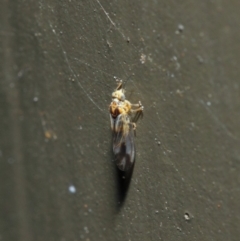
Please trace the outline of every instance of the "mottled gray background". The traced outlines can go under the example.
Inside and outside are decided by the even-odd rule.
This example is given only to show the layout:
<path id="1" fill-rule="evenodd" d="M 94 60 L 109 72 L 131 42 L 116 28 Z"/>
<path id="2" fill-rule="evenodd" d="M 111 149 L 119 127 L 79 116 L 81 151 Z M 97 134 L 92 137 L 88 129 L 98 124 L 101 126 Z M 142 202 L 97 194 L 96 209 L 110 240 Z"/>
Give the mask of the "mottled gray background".
<path id="1" fill-rule="evenodd" d="M 101 240 L 112 241 L 165 240 L 238 241 L 240 234 L 240 147 L 240 69 L 240 4 L 238 0 L 182 1 L 110 1 L 96 0 L 84 1 L 2 0 L 0 11 L 0 212 L 0 241 L 49 241 Z M 144 118 L 138 123 L 136 140 L 137 158 L 130 186 L 124 204 L 119 208 L 115 168 L 111 152 L 111 136 L 108 109 L 112 92 L 116 85 L 115 78 L 126 80 L 126 97 L 133 102 L 142 101 L 145 108 Z"/>

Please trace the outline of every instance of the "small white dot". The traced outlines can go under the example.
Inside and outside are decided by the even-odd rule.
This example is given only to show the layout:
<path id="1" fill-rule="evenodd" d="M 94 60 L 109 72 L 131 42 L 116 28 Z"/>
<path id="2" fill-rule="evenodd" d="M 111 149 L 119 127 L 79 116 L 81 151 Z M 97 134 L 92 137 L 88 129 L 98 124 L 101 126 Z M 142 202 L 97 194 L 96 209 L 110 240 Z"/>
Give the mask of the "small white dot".
<path id="1" fill-rule="evenodd" d="M 178 30 L 183 31 L 184 30 L 184 26 L 181 24 L 178 25 Z"/>
<path id="2" fill-rule="evenodd" d="M 209 100 L 207 103 L 208 106 L 211 106 L 211 102 Z"/>
<path id="3" fill-rule="evenodd" d="M 70 185 L 68 189 L 70 193 L 76 193 L 76 189 L 75 186 L 71 185 L 71 187 Z"/>
<path id="4" fill-rule="evenodd" d="M 190 215 L 187 213 L 185 213 L 184 216 L 185 220 L 189 221 L 190 219 Z"/>

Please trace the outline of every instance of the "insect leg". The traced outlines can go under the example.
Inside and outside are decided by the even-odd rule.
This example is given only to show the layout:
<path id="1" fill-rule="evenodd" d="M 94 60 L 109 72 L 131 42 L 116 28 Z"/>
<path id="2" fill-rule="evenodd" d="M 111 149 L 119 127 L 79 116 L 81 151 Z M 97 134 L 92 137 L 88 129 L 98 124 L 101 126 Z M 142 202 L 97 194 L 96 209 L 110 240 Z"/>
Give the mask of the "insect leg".
<path id="1" fill-rule="evenodd" d="M 138 109 L 130 111 L 132 112 L 136 112 L 135 116 L 133 117 L 131 121 L 132 127 L 134 134 L 135 138 L 136 136 L 136 123 L 141 116 L 142 119 L 143 115 L 143 106 L 139 107 Z"/>
<path id="2" fill-rule="evenodd" d="M 142 105 L 140 101 L 136 104 L 131 104 L 132 107 L 142 107 Z"/>
<path id="3" fill-rule="evenodd" d="M 115 89 L 118 90 L 122 89 L 122 84 L 123 86 L 122 80 L 117 80 L 118 84 L 117 88 Z"/>
<path id="4" fill-rule="evenodd" d="M 142 119 L 143 115 L 143 112 L 142 111 L 138 111 L 135 115 L 132 120 L 133 123 L 135 123 L 139 120 L 140 116 Z"/>

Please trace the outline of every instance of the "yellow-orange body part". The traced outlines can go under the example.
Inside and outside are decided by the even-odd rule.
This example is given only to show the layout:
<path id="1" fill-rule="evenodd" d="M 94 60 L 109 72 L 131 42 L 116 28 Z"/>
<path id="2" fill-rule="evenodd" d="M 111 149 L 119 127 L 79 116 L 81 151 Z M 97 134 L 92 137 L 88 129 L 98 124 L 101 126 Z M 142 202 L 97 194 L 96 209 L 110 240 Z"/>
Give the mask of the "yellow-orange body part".
<path id="1" fill-rule="evenodd" d="M 136 128 L 136 122 L 142 114 L 143 110 L 140 100 L 138 104 L 132 104 L 127 100 L 125 98 L 124 90 L 122 87 L 122 83 L 120 80 L 118 86 L 112 94 L 112 101 L 109 106 L 110 116 L 111 128 L 113 132 L 113 152 L 115 156 L 117 167 L 122 171 L 127 171 L 131 169 L 135 160 L 135 154 L 134 135 Z M 135 118 L 131 118 L 131 114 L 135 112 L 137 114 L 133 117 Z"/>

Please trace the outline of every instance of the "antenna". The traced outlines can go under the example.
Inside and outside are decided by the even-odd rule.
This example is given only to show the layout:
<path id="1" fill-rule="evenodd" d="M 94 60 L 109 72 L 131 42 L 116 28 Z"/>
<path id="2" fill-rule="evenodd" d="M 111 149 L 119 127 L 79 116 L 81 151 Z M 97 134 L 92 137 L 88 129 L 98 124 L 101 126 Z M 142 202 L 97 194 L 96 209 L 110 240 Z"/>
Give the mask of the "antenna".
<path id="1" fill-rule="evenodd" d="M 126 80 L 123 84 L 123 88 L 125 88 L 126 85 L 131 76 L 134 75 L 134 74 L 130 75 L 129 75 Z"/>

